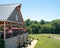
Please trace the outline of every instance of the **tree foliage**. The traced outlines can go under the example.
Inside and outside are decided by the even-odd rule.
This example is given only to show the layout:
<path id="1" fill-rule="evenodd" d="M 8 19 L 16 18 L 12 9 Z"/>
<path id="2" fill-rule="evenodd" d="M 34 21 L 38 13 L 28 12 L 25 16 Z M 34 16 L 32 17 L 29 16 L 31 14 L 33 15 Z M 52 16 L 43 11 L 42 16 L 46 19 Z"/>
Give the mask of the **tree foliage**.
<path id="1" fill-rule="evenodd" d="M 43 20 L 41 20 L 40 24 L 41 22 L 41 25 L 45 24 L 45 21 Z"/>
<path id="2" fill-rule="evenodd" d="M 55 28 L 55 33 L 60 34 L 60 20 L 55 20 L 51 22 L 53 23 L 52 24 Z"/>
<path id="3" fill-rule="evenodd" d="M 29 20 L 28 18 L 25 22 L 25 25 L 28 26 L 31 24 L 30 18 Z"/>
<path id="4" fill-rule="evenodd" d="M 29 19 L 28 18 L 25 22 L 25 24 L 27 28 L 29 33 L 37 34 L 42 33 L 50 33 L 57 34 L 55 33 L 60 34 L 60 20 L 54 20 L 50 22 L 49 22 L 42 20 L 39 22 L 35 20 L 36 21 L 32 21 Z"/>
<path id="5" fill-rule="evenodd" d="M 41 33 L 39 32 L 41 27 L 37 24 L 34 24 L 34 23 L 29 26 L 31 27 L 33 34 L 36 33 L 34 34 Z"/>

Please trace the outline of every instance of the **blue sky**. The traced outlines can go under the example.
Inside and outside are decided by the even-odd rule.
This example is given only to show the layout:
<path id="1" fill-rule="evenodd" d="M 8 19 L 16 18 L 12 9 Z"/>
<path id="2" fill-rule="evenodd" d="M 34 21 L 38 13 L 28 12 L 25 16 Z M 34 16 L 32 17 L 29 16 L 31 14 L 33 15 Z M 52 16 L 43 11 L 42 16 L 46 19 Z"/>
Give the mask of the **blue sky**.
<path id="1" fill-rule="evenodd" d="M 4 0 L 6 1 L 2 0 L 0 2 L 0 4 L 9 4 L 18 3 L 22 3 L 22 7 L 21 10 L 24 20 L 28 19 L 29 17 L 31 20 L 35 20 L 40 21 L 42 19 L 46 21 L 50 21 L 56 19 L 60 19 L 60 0 Z"/>

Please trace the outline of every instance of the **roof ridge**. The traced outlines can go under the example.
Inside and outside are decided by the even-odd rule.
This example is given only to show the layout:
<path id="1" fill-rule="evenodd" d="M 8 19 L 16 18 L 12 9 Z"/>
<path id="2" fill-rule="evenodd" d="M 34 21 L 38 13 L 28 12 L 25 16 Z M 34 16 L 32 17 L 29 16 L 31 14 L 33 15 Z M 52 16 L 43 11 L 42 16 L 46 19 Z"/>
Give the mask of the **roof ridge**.
<path id="1" fill-rule="evenodd" d="M 11 5 L 21 4 L 19 3 L 14 3 L 12 4 L 0 4 L 0 6 Z"/>

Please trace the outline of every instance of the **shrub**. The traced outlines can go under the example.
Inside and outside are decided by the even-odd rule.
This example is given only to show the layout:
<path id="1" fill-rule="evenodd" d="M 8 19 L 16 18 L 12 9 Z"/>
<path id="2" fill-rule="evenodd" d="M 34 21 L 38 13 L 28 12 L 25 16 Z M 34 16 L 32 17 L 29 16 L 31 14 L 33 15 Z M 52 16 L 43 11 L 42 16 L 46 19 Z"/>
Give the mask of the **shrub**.
<path id="1" fill-rule="evenodd" d="M 0 48 L 5 48 L 5 44 L 4 40 L 0 40 Z"/>

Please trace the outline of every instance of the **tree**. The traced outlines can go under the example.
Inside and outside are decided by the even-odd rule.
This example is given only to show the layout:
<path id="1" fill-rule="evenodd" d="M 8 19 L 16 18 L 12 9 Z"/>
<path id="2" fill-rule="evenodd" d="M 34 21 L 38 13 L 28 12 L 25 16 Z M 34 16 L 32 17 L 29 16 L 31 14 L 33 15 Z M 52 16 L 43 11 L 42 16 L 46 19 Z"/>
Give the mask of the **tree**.
<path id="1" fill-rule="evenodd" d="M 40 21 L 42 22 L 39 22 L 35 20 L 36 21 L 32 21 L 29 19 L 28 18 L 25 22 L 25 26 L 26 24 L 27 29 L 29 32 L 30 33 L 36 34 L 43 33 L 52 33 L 56 34 L 54 33 L 60 34 L 60 20 L 54 20 L 51 22 L 46 21 L 42 20 Z"/>
<path id="2" fill-rule="evenodd" d="M 27 32 L 30 34 L 32 34 L 32 30 L 31 27 L 27 26 L 26 25 Z"/>
<path id="3" fill-rule="evenodd" d="M 35 24 L 40 24 L 36 21 L 36 20 L 32 22 Z"/>
<path id="4" fill-rule="evenodd" d="M 33 34 L 37 34 L 40 33 L 40 28 L 41 28 L 38 24 L 34 24 L 34 23 L 30 25 L 31 28 L 33 32 Z"/>
<path id="5" fill-rule="evenodd" d="M 52 24 L 55 28 L 55 33 L 60 34 L 60 20 L 54 20 L 53 19 Z"/>
<path id="6" fill-rule="evenodd" d="M 43 26 L 42 24 L 41 31 L 43 33 L 51 33 L 51 26 L 52 28 L 51 24 L 44 24 Z"/>
<path id="7" fill-rule="evenodd" d="M 43 20 L 41 20 L 40 24 L 41 22 L 41 25 L 45 24 L 45 21 Z"/>
<path id="8" fill-rule="evenodd" d="M 25 22 L 26 27 L 27 26 L 31 25 L 31 23 L 30 19 L 27 19 Z"/>

